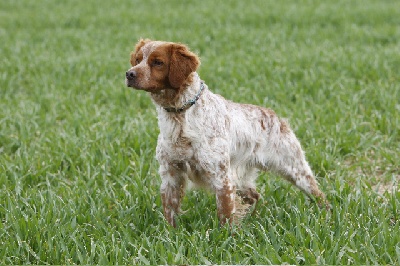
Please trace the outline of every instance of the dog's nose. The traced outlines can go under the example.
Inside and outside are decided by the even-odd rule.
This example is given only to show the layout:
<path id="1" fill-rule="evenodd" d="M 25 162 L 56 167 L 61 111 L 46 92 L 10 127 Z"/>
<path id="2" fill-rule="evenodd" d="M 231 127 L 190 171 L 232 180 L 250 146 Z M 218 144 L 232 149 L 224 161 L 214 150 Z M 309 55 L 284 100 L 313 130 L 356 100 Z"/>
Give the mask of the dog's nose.
<path id="1" fill-rule="evenodd" d="M 129 80 L 133 80 L 136 76 L 136 72 L 133 70 L 129 70 L 131 71 L 127 71 L 126 74 L 126 78 Z"/>

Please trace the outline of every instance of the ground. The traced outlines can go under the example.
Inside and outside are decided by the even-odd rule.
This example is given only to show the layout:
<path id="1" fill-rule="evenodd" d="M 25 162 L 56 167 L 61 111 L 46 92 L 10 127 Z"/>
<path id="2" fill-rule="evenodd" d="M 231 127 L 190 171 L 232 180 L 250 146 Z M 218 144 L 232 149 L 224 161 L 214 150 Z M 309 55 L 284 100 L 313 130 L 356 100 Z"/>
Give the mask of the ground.
<path id="1" fill-rule="evenodd" d="M 133 1 L 0 1 L 0 264 L 280 264 L 398 264 L 400 260 L 400 201 L 399 182 L 400 141 L 399 137 L 400 87 L 400 2 L 392 0 L 291 1 Z M 321 187 L 332 204 L 332 211 L 321 210 L 290 185 L 273 175 L 263 173 L 257 182 L 262 198 L 254 215 L 244 218 L 240 228 L 219 228 L 214 196 L 202 191 L 189 192 L 183 203 L 184 214 L 178 219 L 178 229 L 172 229 L 163 219 L 159 191 L 158 165 L 154 158 L 158 132 L 155 109 L 146 94 L 126 88 L 124 84 L 125 71 L 129 68 L 129 54 L 140 37 L 185 43 L 202 58 L 200 74 L 213 91 L 237 102 L 256 104 L 274 109 L 279 116 L 287 118 L 300 140 Z"/>

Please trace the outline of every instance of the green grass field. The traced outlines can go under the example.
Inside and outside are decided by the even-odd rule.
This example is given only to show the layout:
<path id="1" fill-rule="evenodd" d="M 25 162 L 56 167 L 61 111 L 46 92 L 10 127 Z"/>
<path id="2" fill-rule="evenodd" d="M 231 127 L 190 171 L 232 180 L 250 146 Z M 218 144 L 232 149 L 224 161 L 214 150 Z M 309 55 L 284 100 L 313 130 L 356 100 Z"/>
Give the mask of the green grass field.
<path id="1" fill-rule="evenodd" d="M 2 0 L 0 7 L 0 264 L 353 264 L 400 264 L 400 0 L 281 1 L 155 1 L 100 1 Z M 262 199 L 255 215 L 245 218 L 240 228 L 218 228 L 214 195 L 203 191 L 190 191 L 182 204 L 187 213 L 179 217 L 177 230 L 169 227 L 163 218 L 159 193 L 158 165 L 154 157 L 158 129 L 155 109 L 146 93 L 126 88 L 124 82 L 125 71 L 129 68 L 129 55 L 139 37 L 182 42 L 201 56 L 202 64 L 199 73 L 211 89 L 229 99 L 273 108 L 280 116 L 288 118 L 306 152 L 309 161 L 333 207 L 331 213 L 319 209 L 292 186 L 272 174 L 263 174 L 257 182 Z"/>

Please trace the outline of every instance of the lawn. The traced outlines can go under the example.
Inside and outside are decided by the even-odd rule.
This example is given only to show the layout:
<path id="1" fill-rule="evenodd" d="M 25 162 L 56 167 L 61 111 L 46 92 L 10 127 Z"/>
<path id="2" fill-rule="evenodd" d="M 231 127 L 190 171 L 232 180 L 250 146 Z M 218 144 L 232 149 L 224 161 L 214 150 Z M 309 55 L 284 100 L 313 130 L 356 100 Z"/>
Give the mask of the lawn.
<path id="1" fill-rule="evenodd" d="M 346 264 L 400 264 L 400 0 L 350 0 L 328 1 L 306 0 L 204 1 L 100 1 L 2 0 L 0 8 L 0 264 Z M 204 191 L 190 191 L 182 205 L 187 212 L 178 219 L 178 228 L 172 229 L 163 219 L 159 189 L 158 164 L 154 157 L 158 129 L 155 109 L 147 94 L 124 87 L 124 75 L 129 66 L 129 55 L 139 37 L 182 42 L 201 56 L 202 64 L 199 73 L 213 91 L 235 101 L 273 108 L 280 116 L 288 118 L 306 152 L 307 158 L 332 206 L 332 211 L 321 210 L 305 198 L 303 194 L 277 176 L 264 174 L 257 180 L 262 199 L 254 215 L 246 217 L 239 228 L 218 227 L 214 195 Z"/>

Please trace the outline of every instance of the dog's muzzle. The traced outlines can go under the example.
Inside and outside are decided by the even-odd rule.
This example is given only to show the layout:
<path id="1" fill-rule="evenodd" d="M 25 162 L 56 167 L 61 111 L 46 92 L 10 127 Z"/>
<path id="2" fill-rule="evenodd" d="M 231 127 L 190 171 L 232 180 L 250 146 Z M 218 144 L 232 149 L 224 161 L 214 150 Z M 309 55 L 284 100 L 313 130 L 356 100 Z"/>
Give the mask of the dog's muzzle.
<path id="1" fill-rule="evenodd" d="M 137 74 L 135 70 L 128 70 L 126 73 L 126 84 L 128 87 L 132 87 L 134 86 Z"/>

